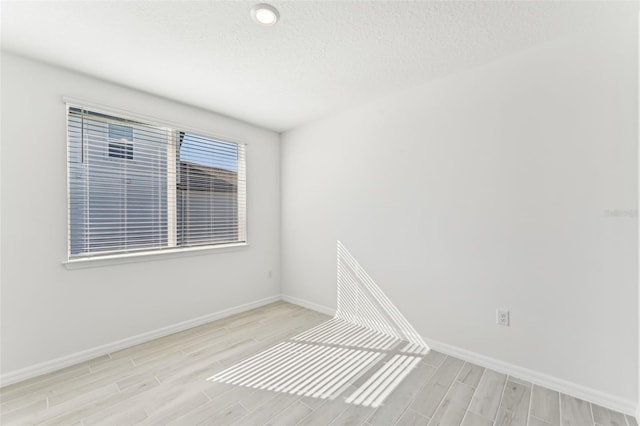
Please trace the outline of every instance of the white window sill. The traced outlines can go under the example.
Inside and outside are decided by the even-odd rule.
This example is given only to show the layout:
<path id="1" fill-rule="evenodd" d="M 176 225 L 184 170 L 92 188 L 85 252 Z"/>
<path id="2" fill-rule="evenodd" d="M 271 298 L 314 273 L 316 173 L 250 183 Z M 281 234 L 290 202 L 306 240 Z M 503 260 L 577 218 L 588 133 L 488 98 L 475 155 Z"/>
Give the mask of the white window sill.
<path id="1" fill-rule="evenodd" d="M 118 264 L 135 263 L 171 258 L 188 257 L 193 256 L 210 254 L 214 252 L 225 252 L 241 250 L 249 247 L 249 243 L 233 243 L 227 244 L 193 247 L 147 251 L 87 257 L 70 259 L 61 263 L 69 270 L 106 266 Z"/>

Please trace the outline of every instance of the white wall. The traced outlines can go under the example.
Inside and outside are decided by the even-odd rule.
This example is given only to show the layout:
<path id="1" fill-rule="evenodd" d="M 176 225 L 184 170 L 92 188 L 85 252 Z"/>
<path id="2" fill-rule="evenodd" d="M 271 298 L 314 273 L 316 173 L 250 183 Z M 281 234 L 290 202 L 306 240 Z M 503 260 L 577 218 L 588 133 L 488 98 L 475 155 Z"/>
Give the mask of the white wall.
<path id="1" fill-rule="evenodd" d="M 402 92 L 284 133 L 282 151 L 283 293 L 335 308 L 336 286 L 336 240 L 340 240 L 423 336 L 603 393 L 634 406 L 637 399 L 638 338 L 637 239 L 638 40 L 636 12 L 622 13 L 593 32 L 551 42 L 412 90 Z M 511 327 L 495 325 L 495 308 L 511 309 Z"/>
<path id="2" fill-rule="evenodd" d="M 1 223 L 2 235 L 1 294 L 1 372 L 5 374 L 26 367 L 263 298 L 279 294 L 280 232 L 279 134 L 225 117 L 67 71 L 2 53 L 2 90 Z M 67 236 L 65 107 L 61 99 L 63 94 L 191 126 L 247 143 L 248 236 L 251 247 L 229 252 L 68 271 L 61 263 L 66 257 Z M 273 277 L 268 279 L 268 270 L 273 270 Z"/>

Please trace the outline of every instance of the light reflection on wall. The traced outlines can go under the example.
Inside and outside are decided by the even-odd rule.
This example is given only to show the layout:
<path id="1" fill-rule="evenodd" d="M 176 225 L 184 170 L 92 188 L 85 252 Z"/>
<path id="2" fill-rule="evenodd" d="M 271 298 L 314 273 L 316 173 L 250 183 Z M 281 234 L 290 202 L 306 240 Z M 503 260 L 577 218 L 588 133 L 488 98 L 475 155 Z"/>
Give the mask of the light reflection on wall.
<path id="1" fill-rule="evenodd" d="M 412 352 L 428 351 L 428 346 L 417 332 L 381 290 L 339 240 L 337 246 L 338 298 L 336 317 L 406 341 L 413 345 L 408 345 Z"/>

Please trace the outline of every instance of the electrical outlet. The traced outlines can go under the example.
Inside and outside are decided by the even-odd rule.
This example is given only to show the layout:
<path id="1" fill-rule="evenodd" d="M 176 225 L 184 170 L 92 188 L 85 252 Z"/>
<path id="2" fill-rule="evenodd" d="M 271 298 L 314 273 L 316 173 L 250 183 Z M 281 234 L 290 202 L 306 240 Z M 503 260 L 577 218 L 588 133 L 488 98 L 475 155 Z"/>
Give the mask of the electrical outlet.
<path id="1" fill-rule="evenodd" d="M 496 309 L 496 323 L 500 325 L 509 326 L 510 320 L 510 315 L 509 310 L 500 309 Z"/>

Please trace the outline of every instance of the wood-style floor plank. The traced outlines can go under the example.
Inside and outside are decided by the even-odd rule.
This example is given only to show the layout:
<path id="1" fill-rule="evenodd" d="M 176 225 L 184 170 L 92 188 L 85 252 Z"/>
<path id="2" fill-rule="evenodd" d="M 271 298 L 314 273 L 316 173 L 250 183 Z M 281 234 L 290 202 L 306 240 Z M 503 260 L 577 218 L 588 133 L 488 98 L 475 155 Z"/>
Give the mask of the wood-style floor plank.
<path id="1" fill-rule="evenodd" d="M 526 426 L 553 426 L 549 423 L 545 422 L 542 420 L 530 415 L 528 425 Z"/>
<path id="2" fill-rule="evenodd" d="M 429 418 L 422 415 L 413 410 L 407 409 L 398 421 L 397 420 L 396 426 L 427 426 L 430 420 Z"/>
<path id="3" fill-rule="evenodd" d="M 518 383 L 508 380 L 506 384 L 501 402 L 494 425 L 497 426 L 511 426 L 526 425 L 529 411 L 531 388 L 524 384 Z"/>
<path id="4" fill-rule="evenodd" d="M 483 417 L 494 422 L 499 407 L 506 379 L 506 375 L 490 370 L 485 370 L 469 408 L 470 411 Z"/>
<path id="5" fill-rule="evenodd" d="M 312 409 L 301 401 L 297 400 L 288 408 L 282 411 L 267 423 L 267 425 L 272 426 L 293 426 L 300 422 L 304 418 L 311 413 Z"/>
<path id="6" fill-rule="evenodd" d="M 363 424 L 367 418 L 371 416 L 375 409 L 371 407 L 367 407 L 359 405 L 348 404 L 347 409 L 342 412 L 331 424 L 333 426 L 351 426 Z"/>
<path id="7" fill-rule="evenodd" d="M 625 416 L 621 413 L 613 411 L 595 404 L 591 404 L 592 408 L 592 411 L 595 423 L 600 426 L 627 426 L 626 423 Z"/>
<path id="8" fill-rule="evenodd" d="M 591 404 L 591 411 L 593 414 L 593 419 L 597 425 L 604 426 L 627 426 L 627 422 L 624 417 L 624 414 L 613 411 L 595 404 Z"/>
<path id="9" fill-rule="evenodd" d="M 428 425 L 431 426 L 459 426 L 463 419 L 476 388 L 460 382 L 455 382 L 450 388 Z"/>
<path id="10" fill-rule="evenodd" d="M 493 426 L 493 421 L 487 419 L 470 411 L 467 411 L 463 420 L 461 426 Z"/>
<path id="11" fill-rule="evenodd" d="M 146 420 L 148 417 L 146 412 L 140 408 L 136 407 L 132 407 L 124 410 L 111 413 L 111 415 L 103 419 L 103 421 L 99 423 L 101 426 L 124 425 L 131 425 L 138 424 Z M 78 424 L 76 425 L 83 426 L 87 424 L 83 422 Z"/>
<path id="12" fill-rule="evenodd" d="M 532 388 L 531 409 L 530 414 L 535 417 L 553 426 L 560 426 L 560 412 L 559 393 L 546 388 L 535 385 Z"/>
<path id="13" fill-rule="evenodd" d="M 434 374 L 435 368 L 427 364 L 419 363 L 411 373 L 385 401 L 383 405 L 376 410 L 367 422 L 373 426 L 385 426 L 394 424 L 403 414 L 417 393 L 431 376 Z"/>
<path id="14" fill-rule="evenodd" d="M 4 412 L 4 407 L 10 402 L 34 396 L 47 398 L 48 394 L 61 386 L 66 382 L 70 382 L 76 378 L 91 375 L 90 367 L 88 365 L 77 368 L 73 367 L 66 368 L 57 372 L 38 377 L 0 389 L 0 400 L 2 404 L 0 407 Z"/>
<path id="15" fill-rule="evenodd" d="M 263 425 L 282 412 L 282 411 L 296 402 L 298 398 L 296 396 L 284 393 L 275 393 L 271 399 L 254 411 L 241 419 L 242 424 L 249 425 Z"/>
<path id="16" fill-rule="evenodd" d="M 46 400 L 37 400 L 28 404 L 14 409 L 10 411 L 3 411 L 0 415 L 0 424 L 8 424 L 12 422 L 20 420 L 33 413 L 44 412 L 47 408 L 47 404 Z"/>
<path id="17" fill-rule="evenodd" d="M 180 417 L 185 413 L 192 411 L 209 402 L 208 398 L 202 393 L 189 393 L 178 395 L 173 399 L 149 413 L 149 417 L 139 424 L 144 425 L 150 425 L 167 424 Z"/>
<path id="18" fill-rule="evenodd" d="M 328 425 L 347 409 L 348 406 L 341 397 L 331 400 L 327 400 L 307 416 L 300 421 L 298 425 L 311 426 L 315 426 Z M 347 390 L 344 394 L 349 394 L 357 389 L 353 386 Z"/>
<path id="19" fill-rule="evenodd" d="M 39 424 L 56 417 L 61 416 L 70 411 L 72 411 L 105 397 L 116 394 L 118 391 L 117 387 L 114 383 L 79 395 L 75 398 L 64 402 L 55 406 L 49 406 L 47 409 L 43 410 L 34 411 L 14 422 L 17 424 Z"/>
<path id="20" fill-rule="evenodd" d="M 51 419 L 52 424 L 70 424 L 76 421 L 81 421 L 97 413 L 102 412 L 129 400 L 129 398 L 142 393 L 160 384 L 154 377 L 147 377 L 146 380 L 131 385 L 124 391 L 112 393 L 107 396 L 97 399 L 81 407 L 67 411 L 60 415 Z M 49 424 L 48 420 L 42 424 Z"/>
<path id="21" fill-rule="evenodd" d="M 16 397 L 20 397 L 38 390 L 45 389 L 49 389 L 48 385 L 55 385 L 69 378 L 90 374 L 91 370 L 89 366 L 93 360 L 91 360 L 53 372 L 39 376 L 17 383 L 0 388 L 0 401 L 3 403 Z M 95 360 L 97 361 L 110 356 L 106 355 Z"/>
<path id="22" fill-rule="evenodd" d="M 447 357 L 447 356 L 441 353 L 434 350 L 431 350 L 423 357 L 422 362 L 426 364 L 437 368 L 442 365 L 442 364 Z"/>
<path id="23" fill-rule="evenodd" d="M 475 365 L 467 362 L 464 365 L 456 379 L 458 381 L 474 388 L 477 386 L 484 372 L 484 368 Z"/>
<path id="24" fill-rule="evenodd" d="M 222 405 L 217 401 L 210 401 L 180 417 L 168 423 L 168 425 L 178 426 L 185 425 L 214 424 L 232 424 L 239 421 L 240 419 L 248 414 L 248 410 L 237 402 L 231 402 L 231 404 Z"/>
<path id="25" fill-rule="evenodd" d="M 431 418 L 435 412 L 463 365 L 463 361 L 451 357 L 447 357 L 424 387 L 419 391 L 410 407 L 414 410 L 427 417 Z"/>
<path id="26" fill-rule="evenodd" d="M 566 395 L 562 394 L 560 395 L 561 415 L 561 422 L 563 426 L 593 426 L 594 424 L 591 412 L 591 408 L 589 403 L 585 401 Z"/>

